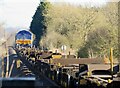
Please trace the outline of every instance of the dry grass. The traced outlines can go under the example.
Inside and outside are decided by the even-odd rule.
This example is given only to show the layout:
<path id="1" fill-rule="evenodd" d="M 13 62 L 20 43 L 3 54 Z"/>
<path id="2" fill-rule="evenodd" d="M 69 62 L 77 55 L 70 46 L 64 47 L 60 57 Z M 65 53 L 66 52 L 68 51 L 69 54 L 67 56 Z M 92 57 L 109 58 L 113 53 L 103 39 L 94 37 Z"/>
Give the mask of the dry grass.
<path id="1" fill-rule="evenodd" d="M 5 56 L 6 52 L 4 47 L 2 46 L 0 46 L 0 57 L 2 57 L 2 55 Z"/>

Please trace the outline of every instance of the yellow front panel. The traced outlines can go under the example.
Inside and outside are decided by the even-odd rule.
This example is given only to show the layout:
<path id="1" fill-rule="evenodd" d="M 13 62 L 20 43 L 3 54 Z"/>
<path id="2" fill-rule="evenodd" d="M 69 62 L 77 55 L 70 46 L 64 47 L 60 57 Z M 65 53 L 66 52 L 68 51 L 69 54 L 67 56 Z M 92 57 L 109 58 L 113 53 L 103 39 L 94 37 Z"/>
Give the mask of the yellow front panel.
<path id="1" fill-rule="evenodd" d="M 16 44 L 31 44 L 32 43 L 31 40 L 16 40 Z"/>

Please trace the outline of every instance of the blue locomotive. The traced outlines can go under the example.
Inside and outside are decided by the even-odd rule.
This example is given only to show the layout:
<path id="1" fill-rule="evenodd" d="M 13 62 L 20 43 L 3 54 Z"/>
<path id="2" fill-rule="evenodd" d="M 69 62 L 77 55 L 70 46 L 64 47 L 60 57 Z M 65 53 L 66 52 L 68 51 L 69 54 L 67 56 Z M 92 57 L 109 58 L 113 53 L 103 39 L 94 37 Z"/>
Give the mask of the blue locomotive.
<path id="1" fill-rule="evenodd" d="M 33 34 L 28 30 L 21 30 L 16 34 L 15 39 L 15 45 L 18 46 L 27 46 L 32 47 L 33 43 Z"/>

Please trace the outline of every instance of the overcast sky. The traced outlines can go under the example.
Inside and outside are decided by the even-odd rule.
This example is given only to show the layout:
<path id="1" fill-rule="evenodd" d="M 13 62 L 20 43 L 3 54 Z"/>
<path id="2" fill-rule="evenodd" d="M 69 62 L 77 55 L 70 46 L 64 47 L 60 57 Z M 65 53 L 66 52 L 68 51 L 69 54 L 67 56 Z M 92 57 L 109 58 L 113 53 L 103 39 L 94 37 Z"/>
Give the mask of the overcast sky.
<path id="1" fill-rule="evenodd" d="M 6 28 L 7 27 L 14 27 L 25 28 L 29 28 L 30 24 L 32 20 L 32 16 L 34 15 L 36 9 L 39 4 L 39 1 L 41 0 L 0 0 L 0 21 L 4 22 Z M 49 0 L 53 2 L 54 2 L 58 1 L 56 2 L 64 2 L 77 4 L 81 4 L 83 5 L 92 3 L 91 4 L 91 6 L 97 6 L 105 4 L 107 0 Z"/>

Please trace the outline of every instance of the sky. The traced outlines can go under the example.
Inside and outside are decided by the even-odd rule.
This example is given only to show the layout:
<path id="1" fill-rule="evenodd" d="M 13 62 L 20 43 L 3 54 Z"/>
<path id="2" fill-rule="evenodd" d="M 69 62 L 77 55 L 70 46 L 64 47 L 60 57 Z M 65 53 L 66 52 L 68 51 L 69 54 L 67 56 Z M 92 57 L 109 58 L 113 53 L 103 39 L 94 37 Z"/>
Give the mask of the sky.
<path id="1" fill-rule="evenodd" d="M 39 4 L 39 0 L 0 0 L 1 1 L 0 6 L 0 14 L 3 14 L 1 15 L 0 15 L 0 19 L 1 19 L 5 26 L 6 27 L 20 27 L 29 28 L 30 22 L 32 21 L 32 17 L 34 14 L 36 9 Z"/>
<path id="2" fill-rule="evenodd" d="M 36 10 L 38 5 L 39 5 L 40 0 L 0 0 L 0 21 L 4 23 L 4 25 L 7 29 L 9 27 L 13 28 L 11 27 L 16 28 L 16 27 L 20 28 L 25 28 L 29 29 L 30 24 L 32 20 L 32 18 Z M 60 2 L 64 2 L 77 5 L 79 4 L 83 5 L 87 5 L 90 4 L 92 6 L 99 6 L 105 4 L 107 0 L 49 0 L 53 3 Z"/>

